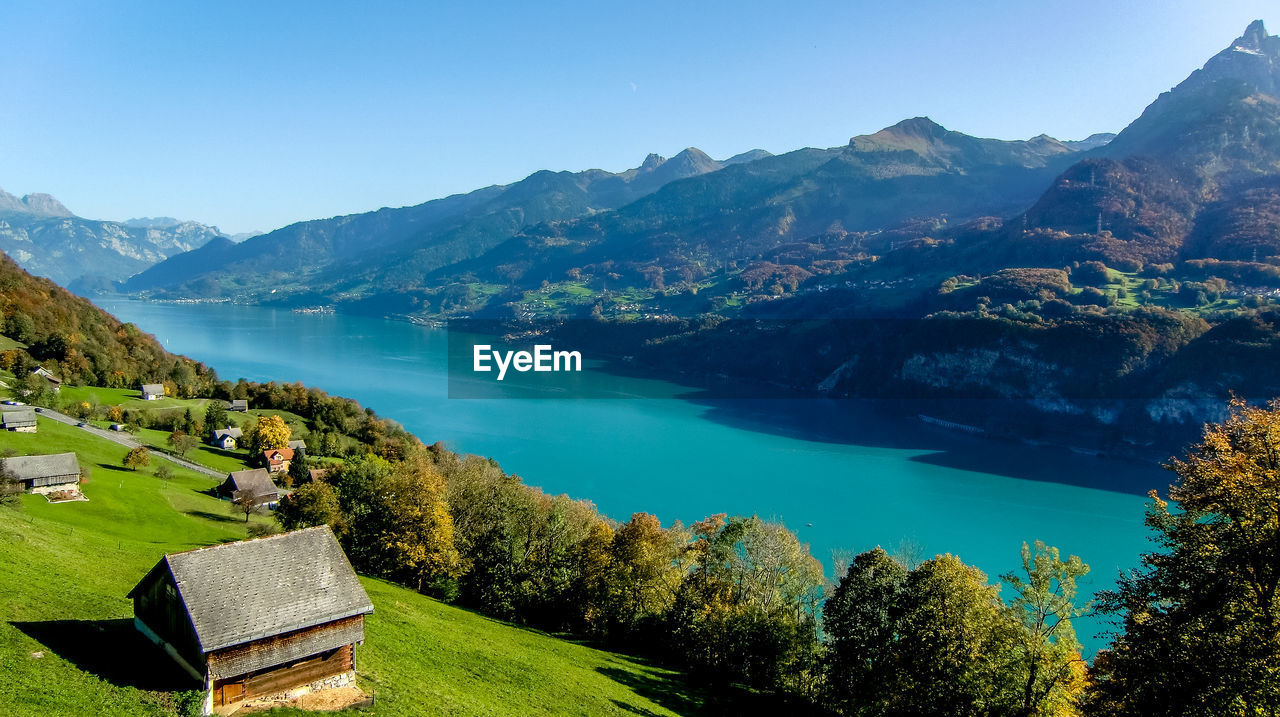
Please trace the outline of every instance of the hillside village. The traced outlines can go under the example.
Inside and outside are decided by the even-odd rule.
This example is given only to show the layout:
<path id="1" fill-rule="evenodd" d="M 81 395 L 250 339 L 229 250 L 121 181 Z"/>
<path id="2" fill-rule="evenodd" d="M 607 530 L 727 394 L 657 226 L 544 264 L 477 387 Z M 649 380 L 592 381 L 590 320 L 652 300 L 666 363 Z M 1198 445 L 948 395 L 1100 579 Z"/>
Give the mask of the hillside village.
<path id="1" fill-rule="evenodd" d="M 165 555 L 126 596 L 134 601 L 134 627 L 201 685 L 200 713 L 229 714 L 245 704 L 324 704 L 332 708 L 372 702 L 356 684 L 354 648 L 364 641 L 364 616 L 374 609 L 328 526 Z M 98 389 L 64 391 L 59 378 L 41 366 L 28 374 L 47 381 L 49 390 L 80 417 L 13 399 L 4 402 L 0 424 L 5 431 L 28 436 L 25 449 L 37 451 L 50 444 L 40 433 L 41 417 L 92 434 L 115 430 L 102 438 L 129 448 L 120 466 L 132 471 L 147 467 L 156 452 L 156 476 L 164 478 L 180 467 L 211 476 L 230 466 L 224 481 L 205 491 L 243 513 L 250 537 L 273 533 L 270 523 L 249 523 L 251 516 L 275 509 L 282 493 L 295 485 L 295 474 L 308 482 L 316 470 L 290 466 L 306 466 L 306 442 L 290 438 L 292 430 L 279 413 L 250 412 L 247 399 L 182 401 L 167 398 L 164 384 L 143 384 L 135 394 L 111 390 L 106 397 L 119 403 L 103 407 Z M 0 457 L 7 488 L 42 496 L 51 503 L 87 501 L 80 484 L 92 481 L 91 468 L 73 451 Z M 163 446 L 135 425 L 118 422 L 139 402 L 159 402 L 168 413 L 181 413 L 192 433 L 174 428 Z M 205 419 L 226 426 L 201 431 L 200 408 Z M 41 398 L 41 393 L 21 390 L 12 392 L 22 398 Z"/>
<path id="2" fill-rule="evenodd" d="M 23 546 L 22 551 L 0 551 L 0 587 L 11 597 L 0 630 L 0 652 L 8 678 L 0 690 L 4 714 L 232 714 L 286 706 L 296 710 L 363 709 L 379 714 L 525 714 L 559 704 L 564 712 L 630 713 L 624 706 L 664 715 L 676 713 L 633 690 L 648 683 L 685 692 L 677 673 L 483 618 L 397 586 L 357 575 L 327 526 L 281 533 L 270 513 L 279 498 L 298 486 L 293 476 L 320 477 L 335 458 L 307 458 L 304 421 L 284 411 L 250 409 L 247 400 L 178 399 L 153 386 L 124 389 L 62 386 L 50 375 L 48 394 L 24 391 L 22 378 L 7 370 L 0 377 L 11 397 L 0 408 L 5 501 L 16 501 L 20 511 L 0 521 L 0 543 Z M 226 416 L 226 427 L 200 432 L 201 444 L 167 439 L 175 433 L 136 425 L 143 412 Z M 285 425 L 284 446 L 251 451 L 258 421 Z M 549 686 L 568 674 L 587 690 L 551 695 L 514 686 L 532 679 Z M 130 466 L 129 457 L 142 449 L 147 462 Z M 32 398 L 57 405 L 63 410 L 29 404 Z"/>

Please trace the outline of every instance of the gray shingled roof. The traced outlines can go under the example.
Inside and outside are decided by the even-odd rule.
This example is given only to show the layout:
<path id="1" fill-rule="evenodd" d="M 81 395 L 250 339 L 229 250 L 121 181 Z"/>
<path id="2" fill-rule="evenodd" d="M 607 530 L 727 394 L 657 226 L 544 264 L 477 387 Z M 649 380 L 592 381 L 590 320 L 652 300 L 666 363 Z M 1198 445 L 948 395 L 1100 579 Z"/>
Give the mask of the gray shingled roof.
<path id="1" fill-rule="evenodd" d="M 69 453 L 15 457 L 3 459 L 2 463 L 5 468 L 15 474 L 20 480 L 28 481 L 45 477 L 78 475 L 80 468 L 74 451 Z"/>
<path id="2" fill-rule="evenodd" d="M 233 486 L 232 490 L 237 491 L 250 490 L 256 495 L 261 495 L 279 492 L 272 481 L 267 470 L 263 468 L 253 469 L 231 472 L 228 477 Z"/>
<path id="3" fill-rule="evenodd" d="M 35 412 L 29 408 L 24 410 L 6 411 L 0 414 L 0 425 L 9 426 L 16 426 L 33 425 L 38 421 Z"/>
<path id="4" fill-rule="evenodd" d="M 231 543 L 165 556 L 196 632 L 203 653 L 372 611 L 373 607 L 342 550 L 327 525 L 260 539 Z"/>
<path id="5" fill-rule="evenodd" d="M 164 389 L 163 384 L 143 384 L 141 388 L 142 393 L 156 395 L 164 395 Z"/>
<path id="6" fill-rule="evenodd" d="M 287 447 L 296 451 L 299 450 L 305 450 L 306 446 L 305 441 L 301 439 L 297 439 L 288 441 Z"/>
<path id="7" fill-rule="evenodd" d="M 242 438 L 243 434 L 242 429 L 238 427 L 229 427 L 224 429 L 218 429 L 214 431 L 215 438 L 220 439 L 224 436 L 230 436 L 233 438 L 238 439 Z"/>

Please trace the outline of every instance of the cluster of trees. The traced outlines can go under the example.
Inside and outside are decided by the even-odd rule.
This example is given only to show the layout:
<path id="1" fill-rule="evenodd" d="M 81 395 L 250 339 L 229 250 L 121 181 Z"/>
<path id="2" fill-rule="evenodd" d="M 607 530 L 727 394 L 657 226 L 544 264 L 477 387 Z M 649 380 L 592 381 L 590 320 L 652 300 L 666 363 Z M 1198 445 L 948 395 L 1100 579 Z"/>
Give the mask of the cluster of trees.
<path id="1" fill-rule="evenodd" d="M 371 409 L 364 408 L 354 400 L 329 394 L 316 388 L 309 388 L 300 383 L 252 382 L 241 379 L 236 382 L 222 381 L 213 386 L 209 397 L 225 400 L 246 399 L 254 409 L 277 409 L 297 414 L 306 421 L 308 432 L 308 449 L 315 454 L 333 456 L 358 455 L 372 450 L 375 454 L 392 459 L 401 458 L 407 455 L 417 440 L 397 423 L 380 417 Z"/>
<path id="2" fill-rule="evenodd" d="M 826 707 L 842 715 L 1070 715 L 1085 685 L 1085 665 L 1070 621 L 1089 610 L 1075 605 L 1077 579 L 1089 571 L 1077 556 L 1063 561 L 1056 550 L 1038 542 L 1033 548 L 1023 545 L 1023 574 L 1002 576 L 1015 595 L 1007 605 L 982 572 L 947 554 L 911 568 L 879 548 L 857 555 L 825 604 L 823 623 L 826 639 L 821 700 Z"/>
<path id="3" fill-rule="evenodd" d="M 153 337 L 142 332 L 134 325 L 120 322 L 83 299 L 74 296 L 47 280 L 29 275 L 7 257 L 0 257 L 0 333 L 25 345 L 25 349 L 12 349 L 0 355 L 0 366 L 13 371 L 14 362 L 21 361 L 17 375 L 25 376 L 33 364 L 44 365 L 69 384 L 127 387 L 164 379 L 179 389 L 179 395 L 194 396 L 208 391 L 216 379 L 214 373 L 202 364 L 167 352 Z"/>
<path id="4" fill-rule="evenodd" d="M 387 457 L 401 457 L 410 438 L 401 426 L 377 416 L 354 401 L 295 384 L 220 381 L 215 371 L 203 364 L 165 351 L 156 339 L 44 279 L 30 276 L 7 257 L 0 256 L 0 333 L 24 345 L 0 351 L 0 367 L 17 375 L 26 401 L 38 405 L 55 406 L 59 403 L 48 382 L 30 373 L 42 365 L 68 385 L 86 385 L 133 389 L 144 383 L 162 383 L 168 395 L 183 398 L 248 399 L 255 408 L 287 410 L 302 416 L 309 426 L 308 447 L 316 454 L 340 456 L 370 450 Z M 218 427 L 182 411 L 129 410 L 121 412 L 116 406 L 90 406 L 91 413 L 77 415 L 202 436 Z M 68 410 L 83 411 L 75 403 Z"/>
<path id="5" fill-rule="evenodd" d="M 437 444 L 392 461 L 368 453 L 330 469 L 323 481 L 307 483 L 281 501 L 277 517 L 286 530 L 324 523 L 333 526 L 356 568 L 456 601 L 499 618 L 596 639 L 617 647 L 660 655 L 686 667 L 712 684 L 741 683 L 764 689 L 803 692 L 816 681 L 817 611 L 824 579 L 821 566 L 786 527 L 754 518 L 712 517 L 688 527 L 678 524 L 664 527 L 656 517 L 640 512 L 621 525 L 604 517 L 589 503 L 548 495 L 503 472 L 494 462 L 474 456 L 457 456 Z"/>
<path id="6" fill-rule="evenodd" d="M 1072 622 L 1094 608 L 1077 600 L 1077 581 L 1090 570 L 1081 560 L 1038 542 L 1023 546 L 1021 568 L 992 584 L 984 573 L 948 554 L 915 564 L 878 548 L 856 555 L 835 585 L 826 585 L 821 566 L 785 526 L 752 517 L 713 516 L 691 525 L 663 525 L 652 515 L 639 512 L 623 523 L 611 521 L 586 502 L 546 494 L 507 474 L 490 460 L 420 445 L 391 460 L 368 453 L 349 460 L 285 498 L 276 516 L 286 529 L 331 524 L 358 570 L 389 578 L 511 621 L 600 640 L 614 647 L 652 654 L 686 669 L 698 683 L 718 687 L 737 684 L 802 700 L 811 710 L 847 715 L 1256 715 L 1280 711 L 1280 540 L 1280 482 L 1280 402 L 1261 409 L 1236 401 L 1226 422 L 1210 426 L 1186 459 L 1171 464 L 1180 479 L 1170 492 L 1178 511 L 1153 493 L 1147 520 L 1160 545 L 1103 597 L 1099 608 L 1117 619 L 1118 635 L 1090 668 L 1082 658 Z"/>

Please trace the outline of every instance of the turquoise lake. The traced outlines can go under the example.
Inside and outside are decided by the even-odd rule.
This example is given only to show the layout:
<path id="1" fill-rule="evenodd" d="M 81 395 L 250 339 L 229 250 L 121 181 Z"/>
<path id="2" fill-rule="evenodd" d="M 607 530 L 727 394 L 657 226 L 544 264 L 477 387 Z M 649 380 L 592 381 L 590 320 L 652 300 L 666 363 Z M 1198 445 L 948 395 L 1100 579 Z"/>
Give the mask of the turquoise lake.
<path id="1" fill-rule="evenodd" d="M 339 315 L 311 315 L 229 304 L 173 304 L 99 298 L 101 307 L 155 335 L 168 349 L 208 363 L 225 379 L 297 381 L 354 399 L 403 425 L 428 443 L 440 440 L 459 451 L 490 456 L 534 486 L 594 502 L 604 513 L 622 521 L 640 510 L 687 523 L 718 512 L 784 520 L 831 570 L 833 552 L 914 545 L 925 558 L 948 551 L 985 570 L 991 578 L 1018 568 L 1021 542 L 1039 539 L 1082 558 L 1093 567 L 1082 588 L 1091 592 L 1112 586 L 1118 571 L 1136 566 L 1138 553 L 1150 548 L 1142 521 L 1146 490 L 1166 487 L 1171 475 L 1154 466 L 1080 455 L 1064 449 L 1026 446 L 948 432 L 914 420 L 886 419 L 854 402 L 819 399 L 694 401 L 679 399 L 451 399 L 447 397 L 446 332 L 395 321 Z M 681 386 L 616 375 L 588 368 L 578 380 L 598 381 L 622 395 L 681 394 Z M 1089 653 L 1100 647 L 1101 621 L 1091 620 L 1077 627 Z"/>

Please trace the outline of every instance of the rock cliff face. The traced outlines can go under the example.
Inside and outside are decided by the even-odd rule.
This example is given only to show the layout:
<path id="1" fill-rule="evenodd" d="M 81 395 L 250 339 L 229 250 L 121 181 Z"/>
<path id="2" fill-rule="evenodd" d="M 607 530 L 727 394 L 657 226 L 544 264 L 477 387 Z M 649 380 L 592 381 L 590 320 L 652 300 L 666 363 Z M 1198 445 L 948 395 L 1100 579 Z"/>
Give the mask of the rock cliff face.
<path id="1" fill-rule="evenodd" d="M 76 216 L 55 198 L 47 194 L 29 194 L 21 198 L 0 190 L 0 248 L 31 273 L 49 278 L 64 286 L 83 279 L 100 286 L 102 282 L 121 281 L 171 256 L 198 248 L 221 234 L 216 228 L 192 222 L 161 223 L 157 225 L 90 220 Z"/>

